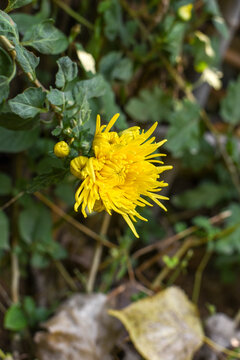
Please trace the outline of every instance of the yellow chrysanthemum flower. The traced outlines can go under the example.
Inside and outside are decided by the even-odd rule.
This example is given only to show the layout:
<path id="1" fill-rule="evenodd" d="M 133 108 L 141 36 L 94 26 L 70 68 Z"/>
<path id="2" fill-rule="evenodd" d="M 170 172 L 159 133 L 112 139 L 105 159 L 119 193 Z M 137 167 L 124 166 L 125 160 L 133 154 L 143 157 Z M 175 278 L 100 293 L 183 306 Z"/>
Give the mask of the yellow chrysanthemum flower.
<path id="1" fill-rule="evenodd" d="M 148 197 L 165 210 L 167 208 L 158 200 L 167 200 L 168 198 L 158 194 L 159 191 L 168 184 L 161 180 L 159 181 L 160 175 L 163 171 L 171 169 L 173 166 L 162 166 L 163 162 L 154 158 L 166 155 L 154 153 L 166 140 L 156 143 L 155 137 L 149 138 L 157 127 L 157 121 L 146 133 L 138 127 L 132 127 L 120 133 L 110 131 L 120 114 L 115 114 L 107 126 L 101 124 L 99 114 L 97 117 L 96 129 L 92 147 L 94 152 L 95 156 L 90 158 L 79 156 L 72 160 L 70 166 L 72 174 L 82 180 L 82 182 L 75 195 L 76 202 L 74 208 L 76 212 L 81 204 L 82 215 L 87 216 L 86 209 L 89 212 L 106 210 L 111 216 L 113 210 L 121 214 L 135 235 L 139 237 L 133 224 L 137 218 L 146 221 L 136 210 L 137 206 L 143 207 L 146 205 L 153 206 L 144 197 Z"/>

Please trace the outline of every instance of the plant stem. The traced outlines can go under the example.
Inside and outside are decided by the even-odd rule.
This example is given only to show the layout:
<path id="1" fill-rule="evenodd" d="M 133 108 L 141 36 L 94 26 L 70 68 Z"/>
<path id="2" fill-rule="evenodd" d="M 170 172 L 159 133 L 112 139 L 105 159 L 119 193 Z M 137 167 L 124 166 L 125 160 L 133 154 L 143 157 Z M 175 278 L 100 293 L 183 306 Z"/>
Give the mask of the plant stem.
<path id="1" fill-rule="evenodd" d="M 95 250 L 95 251 L 91 268 L 87 284 L 86 289 L 88 293 L 92 293 L 94 286 L 97 273 L 101 259 L 103 247 L 101 243 L 97 243 Z M 110 223 L 110 216 L 107 212 L 106 214 L 105 212 L 101 228 L 100 233 L 101 236 L 105 236 L 107 233 L 108 228 Z"/>
<path id="2" fill-rule="evenodd" d="M 1 211 L 5 209 L 14 203 L 20 198 L 24 195 L 24 191 L 22 191 L 12 198 L 1 207 L 0 208 Z"/>
<path id="3" fill-rule="evenodd" d="M 72 291 L 75 292 L 78 290 L 78 289 L 74 281 L 64 266 L 60 261 L 56 261 L 54 262 L 58 270 L 63 277 L 66 282 L 69 286 Z"/>
<path id="4" fill-rule="evenodd" d="M 94 28 L 94 25 L 87 20 L 71 8 L 64 2 L 60 0 L 53 0 L 53 2 L 66 12 L 66 13 L 77 21 L 81 24 L 85 26 L 91 30 L 95 29 Z"/>
<path id="5" fill-rule="evenodd" d="M 34 195 L 47 206 L 66 221 L 85 234 L 103 245 L 110 248 L 114 248 L 118 246 L 105 239 L 100 235 L 99 235 L 90 229 L 86 226 L 82 224 L 66 213 L 60 208 L 57 206 L 50 200 L 42 194 L 39 192 L 35 192 Z"/>
<path id="6" fill-rule="evenodd" d="M 211 257 L 212 253 L 212 251 L 206 251 L 199 265 L 195 275 L 195 279 L 194 283 L 193 294 L 192 299 L 195 304 L 199 303 L 198 302 L 200 291 L 201 284 L 202 280 L 202 276 L 205 269 Z"/>
<path id="7" fill-rule="evenodd" d="M 209 338 L 205 336 L 204 338 L 204 342 L 215 351 L 218 353 L 221 352 L 228 356 L 232 357 L 236 359 L 240 359 L 240 354 L 234 351 L 228 349 L 216 343 Z"/>
<path id="8" fill-rule="evenodd" d="M 135 252 L 133 256 L 134 260 L 135 259 L 151 251 L 155 250 L 164 249 L 171 246 L 172 245 L 176 242 L 190 235 L 199 229 L 199 227 L 197 226 L 192 226 L 172 236 L 165 239 L 162 239 Z M 232 214 L 230 210 L 226 210 L 210 218 L 209 219 L 210 224 L 214 225 L 215 224 L 221 222 L 226 219 L 230 217 Z"/>

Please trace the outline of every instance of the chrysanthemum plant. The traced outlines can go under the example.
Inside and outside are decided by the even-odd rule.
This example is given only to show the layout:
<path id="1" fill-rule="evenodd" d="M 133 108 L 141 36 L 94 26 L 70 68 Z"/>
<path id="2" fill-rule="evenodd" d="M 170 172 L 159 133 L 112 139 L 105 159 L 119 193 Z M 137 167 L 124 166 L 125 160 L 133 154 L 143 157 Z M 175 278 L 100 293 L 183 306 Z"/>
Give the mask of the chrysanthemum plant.
<path id="1" fill-rule="evenodd" d="M 57 60 L 58 69 L 55 78 L 55 86 L 48 89 L 37 79 L 36 70 L 39 64 L 37 53 L 50 54 L 58 54 L 66 50 L 74 36 L 68 38 L 59 30 L 55 28 L 51 20 L 43 18 L 44 9 L 31 18 L 30 27 L 24 26 L 22 18 L 15 15 L 11 17 L 8 13 L 20 6 L 30 2 L 10 1 L 5 11 L 0 11 L 0 59 L 3 64 L 1 78 L 0 98 L 1 102 L 1 125 L 8 136 L 17 136 L 12 130 L 19 130 L 30 129 L 27 133 L 27 141 L 22 141 L 19 148 L 10 151 L 25 150 L 36 141 L 39 131 L 39 125 L 44 124 L 59 140 L 53 149 L 56 157 L 65 159 L 61 164 L 51 168 L 43 174 L 35 178 L 28 188 L 28 192 L 33 192 L 60 180 L 71 170 L 72 174 L 79 179 L 80 184 L 75 196 L 75 212 L 80 208 L 82 213 L 85 217 L 95 211 L 106 211 L 111 215 L 113 211 L 121 214 L 135 235 L 139 236 L 133 224 L 137 218 L 147 220 L 139 214 L 137 208 L 147 205 L 153 206 L 146 198 L 166 209 L 160 200 L 168 199 L 159 194 L 160 190 L 167 185 L 160 175 L 163 171 L 171 168 L 171 166 L 163 166 L 163 161 L 157 158 L 165 154 L 154 153 L 165 141 L 155 142 L 155 138 L 149 138 L 157 126 L 157 122 L 146 132 L 135 126 L 118 133 L 111 130 L 119 114 L 114 115 L 111 120 L 105 119 L 107 125 L 101 125 L 100 118 L 98 114 L 94 138 L 85 125 L 91 117 L 96 117 L 91 111 L 91 99 L 104 96 L 105 90 L 109 91 L 109 86 L 102 75 L 94 75 L 90 72 L 85 73 L 88 79 L 80 80 L 79 76 L 78 65 L 67 56 L 62 57 Z M 19 71 L 23 72 L 27 81 L 25 90 L 14 97 L 9 97 L 11 82 L 14 82 Z M 116 104 L 111 110 L 117 109 Z M 34 48 L 34 53 L 29 50 Z"/>

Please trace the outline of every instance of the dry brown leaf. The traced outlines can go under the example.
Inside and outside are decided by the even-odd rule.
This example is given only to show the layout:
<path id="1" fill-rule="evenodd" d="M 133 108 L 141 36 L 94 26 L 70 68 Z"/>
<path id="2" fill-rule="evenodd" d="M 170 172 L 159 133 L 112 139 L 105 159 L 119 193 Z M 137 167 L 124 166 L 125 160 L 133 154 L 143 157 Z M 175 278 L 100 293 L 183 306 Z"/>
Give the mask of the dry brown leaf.
<path id="1" fill-rule="evenodd" d="M 119 311 L 113 310 L 109 311 L 110 315 L 117 317 L 124 325 L 128 331 L 131 338 L 136 348 L 143 357 L 148 360 L 190 360 L 197 349 L 202 345 L 204 336 L 199 318 L 195 307 L 188 299 L 184 292 L 180 289 L 176 287 L 172 287 L 160 292 L 152 297 L 140 300 Z"/>
<path id="2" fill-rule="evenodd" d="M 107 314 L 107 297 L 102 294 L 83 295 L 81 294 L 74 296 L 61 306 L 57 314 L 43 325 L 47 332 L 38 332 L 35 337 L 37 345 L 37 355 L 39 360 L 111 360 L 109 354 L 115 343 L 119 330 L 119 324 Z"/>

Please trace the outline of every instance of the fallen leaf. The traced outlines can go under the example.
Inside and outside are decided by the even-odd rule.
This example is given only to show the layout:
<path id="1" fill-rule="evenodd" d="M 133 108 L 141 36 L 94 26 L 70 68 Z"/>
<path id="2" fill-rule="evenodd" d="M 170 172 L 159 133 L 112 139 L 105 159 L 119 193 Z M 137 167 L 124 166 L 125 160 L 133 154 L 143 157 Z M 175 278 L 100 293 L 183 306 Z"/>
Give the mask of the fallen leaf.
<path id="1" fill-rule="evenodd" d="M 129 333 L 130 337 L 139 353 L 147 360 L 190 360 L 195 352 L 203 344 L 203 333 L 200 321 L 195 307 L 188 299 L 184 292 L 180 289 L 176 287 L 172 287 L 160 292 L 152 297 L 146 298 L 138 301 L 121 310 L 110 310 L 109 313 L 120 320 L 124 325 Z"/>
<path id="2" fill-rule="evenodd" d="M 109 354 L 115 343 L 119 332 L 119 324 L 112 318 L 108 315 L 107 310 L 108 305 L 106 296 L 102 294 L 94 294 L 90 295 L 80 294 L 72 297 L 60 307 L 56 315 L 42 325 L 48 332 L 38 332 L 35 337 L 35 341 L 37 344 L 37 358 L 40 360 L 94 360 L 112 360 Z"/>

